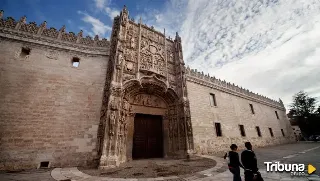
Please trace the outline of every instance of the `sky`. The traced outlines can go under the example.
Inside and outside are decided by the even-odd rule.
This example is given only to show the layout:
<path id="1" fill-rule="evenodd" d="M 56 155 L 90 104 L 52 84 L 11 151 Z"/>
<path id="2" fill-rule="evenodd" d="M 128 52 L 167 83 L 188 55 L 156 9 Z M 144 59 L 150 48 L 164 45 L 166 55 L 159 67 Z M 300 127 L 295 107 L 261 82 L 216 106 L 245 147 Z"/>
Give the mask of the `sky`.
<path id="1" fill-rule="evenodd" d="M 112 28 L 113 18 L 120 13 L 124 4 L 129 11 L 129 16 L 137 21 L 141 17 L 144 24 L 155 27 L 159 32 L 166 28 L 166 34 L 174 37 L 176 31 L 182 38 L 184 61 L 191 68 L 230 82 L 255 92 L 276 100 L 281 98 L 288 109 L 292 100 L 292 96 L 302 90 L 320 101 L 320 0 L 135 0 L 12 0 L 1 0 L 0 9 L 4 9 L 4 17 L 10 16 L 18 19 L 24 15 L 28 16 L 27 21 L 32 21 L 40 24 L 47 20 L 47 26 L 59 28 L 66 24 L 66 30 L 76 33 L 83 29 L 85 35 L 104 37 L 109 39 Z"/>

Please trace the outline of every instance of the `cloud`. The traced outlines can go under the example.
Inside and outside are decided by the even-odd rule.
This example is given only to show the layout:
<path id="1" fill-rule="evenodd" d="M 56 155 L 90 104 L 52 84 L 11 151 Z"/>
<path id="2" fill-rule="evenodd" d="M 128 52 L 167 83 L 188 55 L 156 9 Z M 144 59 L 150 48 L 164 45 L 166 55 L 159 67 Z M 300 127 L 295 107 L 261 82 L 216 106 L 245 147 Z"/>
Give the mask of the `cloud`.
<path id="1" fill-rule="evenodd" d="M 106 7 L 105 6 L 105 11 L 112 21 L 114 18 L 115 17 L 118 15 L 120 15 L 120 11 L 114 8 Z"/>
<path id="2" fill-rule="evenodd" d="M 142 23 L 146 24 L 149 26 L 154 26 L 155 29 L 162 32 L 165 27 L 166 31 L 166 35 L 171 37 L 175 36 L 175 33 L 180 30 L 181 23 L 184 19 L 186 11 L 187 3 L 187 1 L 183 0 L 168 0 L 161 9 L 148 8 L 144 8 L 142 12 L 136 15 L 134 19 L 138 21 L 141 16 L 142 22 Z M 141 7 L 138 8 L 141 9 Z"/>
<path id="3" fill-rule="evenodd" d="M 209 69 L 208 72 L 213 72 L 218 76 L 231 81 L 236 82 L 254 91 L 270 96 L 274 98 L 281 97 L 288 108 L 288 106 L 292 99 L 292 95 L 303 89 L 312 96 L 320 97 L 320 80 L 319 82 L 320 72 L 319 70 L 320 64 L 319 58 L 320 54 L 320 23 L 318 22 L 308 30 L 291 38 L 290 41 L 286 41 L 286 38 L 280 39 L 273 44 L 281 44 L 281 46 L 272 47 L 272 45 L 265 50 L 258 53 L 227 64 L 220 68 Z M 283 34 L 285 35 L 291 32 L 289 31 Z"/>
<path id="4" fill-rule="evenodd" d="M 112 21 L 117 15 L 120 15 L 120 10 L 116 9 L 118 8 L 111 7 L 111 5 L 112 1 L 110 0 L 93 0 L 94 4 L 96 8 L 96 12 L 101 12 L 101 11 L 105 13 L 109 16 Z"/>
<path id="5" fill-rule="evenodd" d="M 184 19 L 178 19 L 182 23 L 177 22 L 176 26 L 180 28 L 182 38 L 184 58 L 188 65 L 199 70 L 240 85 L 253 91 L 270 97 L 276 99 L 281 98 L 287 106 L 290 102 L 293 94 L 301 90 L 309 91 L 310 95 L 320 97 L 320 80 L 319 82 L 320 72 L 316 70 L 320 65 L 319 57 L 320 55 L 320 26 L 320 2 L 316 0 L 284 0 L 280 1 L 240 0 L 219 1 L 203 0 L 189 0 L 188 4 L 185 8 Z M 166 21 L 166 18 L 160 18 L 161 21 Z"/>
<path id="6" fill-rule="evenodd" d="M 79 14 L 83 15 L 82 20 L 87 23 L 91 24 L 92 27 L 91 30 L 93 33 L 93 34 L 101 36 L 105 36 L 106 32 L 108 32 L 112 30 L 112 28 L 111 27 L 106 25 L 98 19 L 91 16 L 86 13 L 82 12 L 83 11 L 78 11 L 78 15 Z"/>
<path id="7" fill-rule="evenodd" d="M 68 19 L 67 22 L 69 24 L 73 24 L 72 20 Z"/>
<path id="8" fill-rule="evenodd" d="M 293 95 L 299 91 L 303 90 L 320 99 L 320 73 L 319 69 L 320 65 L 320 2 L 316 0 L 232 0 L 225 1 L 197 0 L 184 1 L 180 0 L 171 0 L 166 3 L 164 9 L 146 9 L 144 13 L 139 14 L 136 18 L 142 17 L 143 22 L 154 26 L 159 30 L 166 28 L 166 32 L 170 32 L 171 37 L 177 30 L 182 38 L 184 59 L 187 65 L 204 72 L 239 85 L 252 91 L 277 100 L 281 97 L 287 108 L 291 101 Z"/>
<path id="9" fill-rule="evenodd" d="M 106 5 L 110 2 L 107 0 L 94 0 L 94 1 L 96 8 L 99 8 L 97 9 L 102 10 L 105 6 Z"/>

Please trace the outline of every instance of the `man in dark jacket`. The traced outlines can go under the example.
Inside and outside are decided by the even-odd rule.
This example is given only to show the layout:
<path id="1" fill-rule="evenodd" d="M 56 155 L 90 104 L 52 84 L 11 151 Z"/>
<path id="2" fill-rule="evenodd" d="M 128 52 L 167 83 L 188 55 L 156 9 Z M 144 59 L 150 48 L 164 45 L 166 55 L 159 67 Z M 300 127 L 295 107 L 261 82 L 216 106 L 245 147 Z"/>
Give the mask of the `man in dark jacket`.
<path id="1" fill-rule="evenodd" d="M 244 168 L 240 162 L 239 155 L 237 152 L 237 145 L 233 144 L 230 146 L 231 150 L 224 156 L 225 160 L 228 156 L 228 166 L 230 171 L 233 175 L 233 181 L 241 181 L 240 171 L 240 167 Z"/>
<path id="2" fill-rule="evenodd" d="M 253 181 L 254 176 L 255 174 L 259 174 L 258 171 L 257 163 L 257 159 L 255 154 L 252 150 L 252 146 L 250 142 L 246 142 L 245 145 L 245 146 L 247 149 L 248 150 L 244 150 L 241 155 L 241 161 L 243 165 L 245 168 L 245 181 Z"/>

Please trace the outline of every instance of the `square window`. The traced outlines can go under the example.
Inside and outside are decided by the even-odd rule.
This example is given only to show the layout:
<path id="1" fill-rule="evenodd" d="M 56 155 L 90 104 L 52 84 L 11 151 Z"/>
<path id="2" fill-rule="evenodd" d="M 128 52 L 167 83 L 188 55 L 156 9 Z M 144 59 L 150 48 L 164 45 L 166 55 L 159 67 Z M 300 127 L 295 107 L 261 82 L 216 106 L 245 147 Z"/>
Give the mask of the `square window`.
<path id="1" fill-rule="evenodd" d="M 239 129 L 240 129 L 241 136 L 245 137 L 246 136 L 244 126 L 243 125 L 239 125 Z"/>
<path id="2" fill-rule="evenodd" d="M 40 162 L 40 168 L 48 168 L 49 166 L 49 162 L 47 161 L 43 161 L 45 162 Z"/>
<path id="3" fill-rule="evenodd" d="M 20 56 L 21 58 L 25 58 L 26 56 L 30 55 L 31 49 L 26 47 L 22 47 L 21 49 Z"/>
<path id="4" fill-rule="evenodd" d="M 80 61 L 80 59 L 76 57 L 73 57 L 72 60 L 72 66 L 75 67 L 79 67 Z"/>
<path id="5" fill-rule="evenodd" d="M 222 136 L 221 125 L 220 123 L 215 123 L 216 134 L 219 138 L 220 137 Z"/>

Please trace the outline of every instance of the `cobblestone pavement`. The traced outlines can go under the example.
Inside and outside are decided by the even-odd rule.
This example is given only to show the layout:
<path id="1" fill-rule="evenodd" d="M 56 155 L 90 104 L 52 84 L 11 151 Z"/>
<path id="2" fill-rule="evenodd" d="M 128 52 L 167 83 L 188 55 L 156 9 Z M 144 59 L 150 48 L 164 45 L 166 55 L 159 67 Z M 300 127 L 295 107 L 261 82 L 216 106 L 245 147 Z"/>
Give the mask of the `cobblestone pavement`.
<path id="1" fill-rule="evenodd" d="M 320 159 L 320 143 L 298 143 L 296 144 L 291 144 L 255 149 L 258 158 L 260 171 L 265 181 L 320 181 Z M 52 170 L 34 170 L 11 173 L 0 172 L 0 181 L 14 181 L 12 180 L 21 181 L 52 181 L 56 180 L 63 181 L 152 181 L 156 180 L 177 181 L 187 181 L 191 180 L 200 181 L 232 181 L 232 174 L 227 170 L 226 163 L 221 157 L 211 156 L 203 156 L 203 157 L 212 159 L 216 161 L 216 166 L 196 173 L 184 175 L 152 178 L 133 178 L 129 179 L 119 178 L 101 177 L 87 174 L 80 171 L 76 168 L 56 168 Z M 287 173 L 266 173 L 266 168 L 263 162 L 268 161 L 277 161 L 275 160 L 287 163 L 295 163 L 312 164 L 318 169 L 315 174 L 309 175 L 305 177 L 292 177 Z M 243 171 L 241 171 L 242 179 L 243 177 Z"/>
<path id="2" fill-rule="evenodd" d="M 2 171 L 0 173 L 0 181 L 54 181 L 56 180 L 51 177 L 51 171 L 54 169 L 34 169 L 30 170 L 26 170 L 28 171 L 20 170 L 12 172 L 8 172 Z"/>
<path id="3" fill-rule="evenodd" d="M 89 175 L 78 170 L 78 168 L 64 168 L 60 169 L 58 168 L 53 170 L 51 174 L 54 179 L 59 180 L 64 180 L 68 179 L 80 181 L 119 181 L 151 181 L 156 180 L 175 181 L 179 181 L 196 180 L 218 174 L 223 172 L 227 170 L 226 164 L 225 164 L 223 159 L 218 157 L 212 156 L 200 156 L 211 160 L 214 164 L 212 168 L 204 169 L 200 171 L 194 173 L 190 172 L 189 174 L 179 175 L 167 176 L 151 178 L 122 178 L 102 177 Z M 177 163 L 182 162 L 180 161 L 174 161 L 170 160 L 169 163 L 171 165 L 177 165 L 178 167 Z M 198 164 L 194 163 L 189 165 L 195 165 L 193 166 L 199 165 L 199 161 Z M 145 172 L 141 169 L 146 169 L 141 167 L 140 172 Z M 158 164 L 161 164 L 161 163 L 158 162 Z M 164 161 L 162 164 L 165 164 Z M 184 173 L 186 172 L 182 172 L 180 173 Z M 207 159 L 206 162 L 208 162 Z M 97 172 L 96 175 L 98 175 Z"/>
<path id="4" fill-rule="evenodd" d="M 121 164 L 118 168 L 112 168 L 105 170 L 93 169 L 77 168 L 81 171 L 89 175 L 96 176 L 118 178 L 145 178 L 164 177 L 191 174 L 211 168 L 216 166 L 216 161 L 212 159 L 194 156 L 189 159 L 150 159 L 134 160 L 134 161 Z"/>

